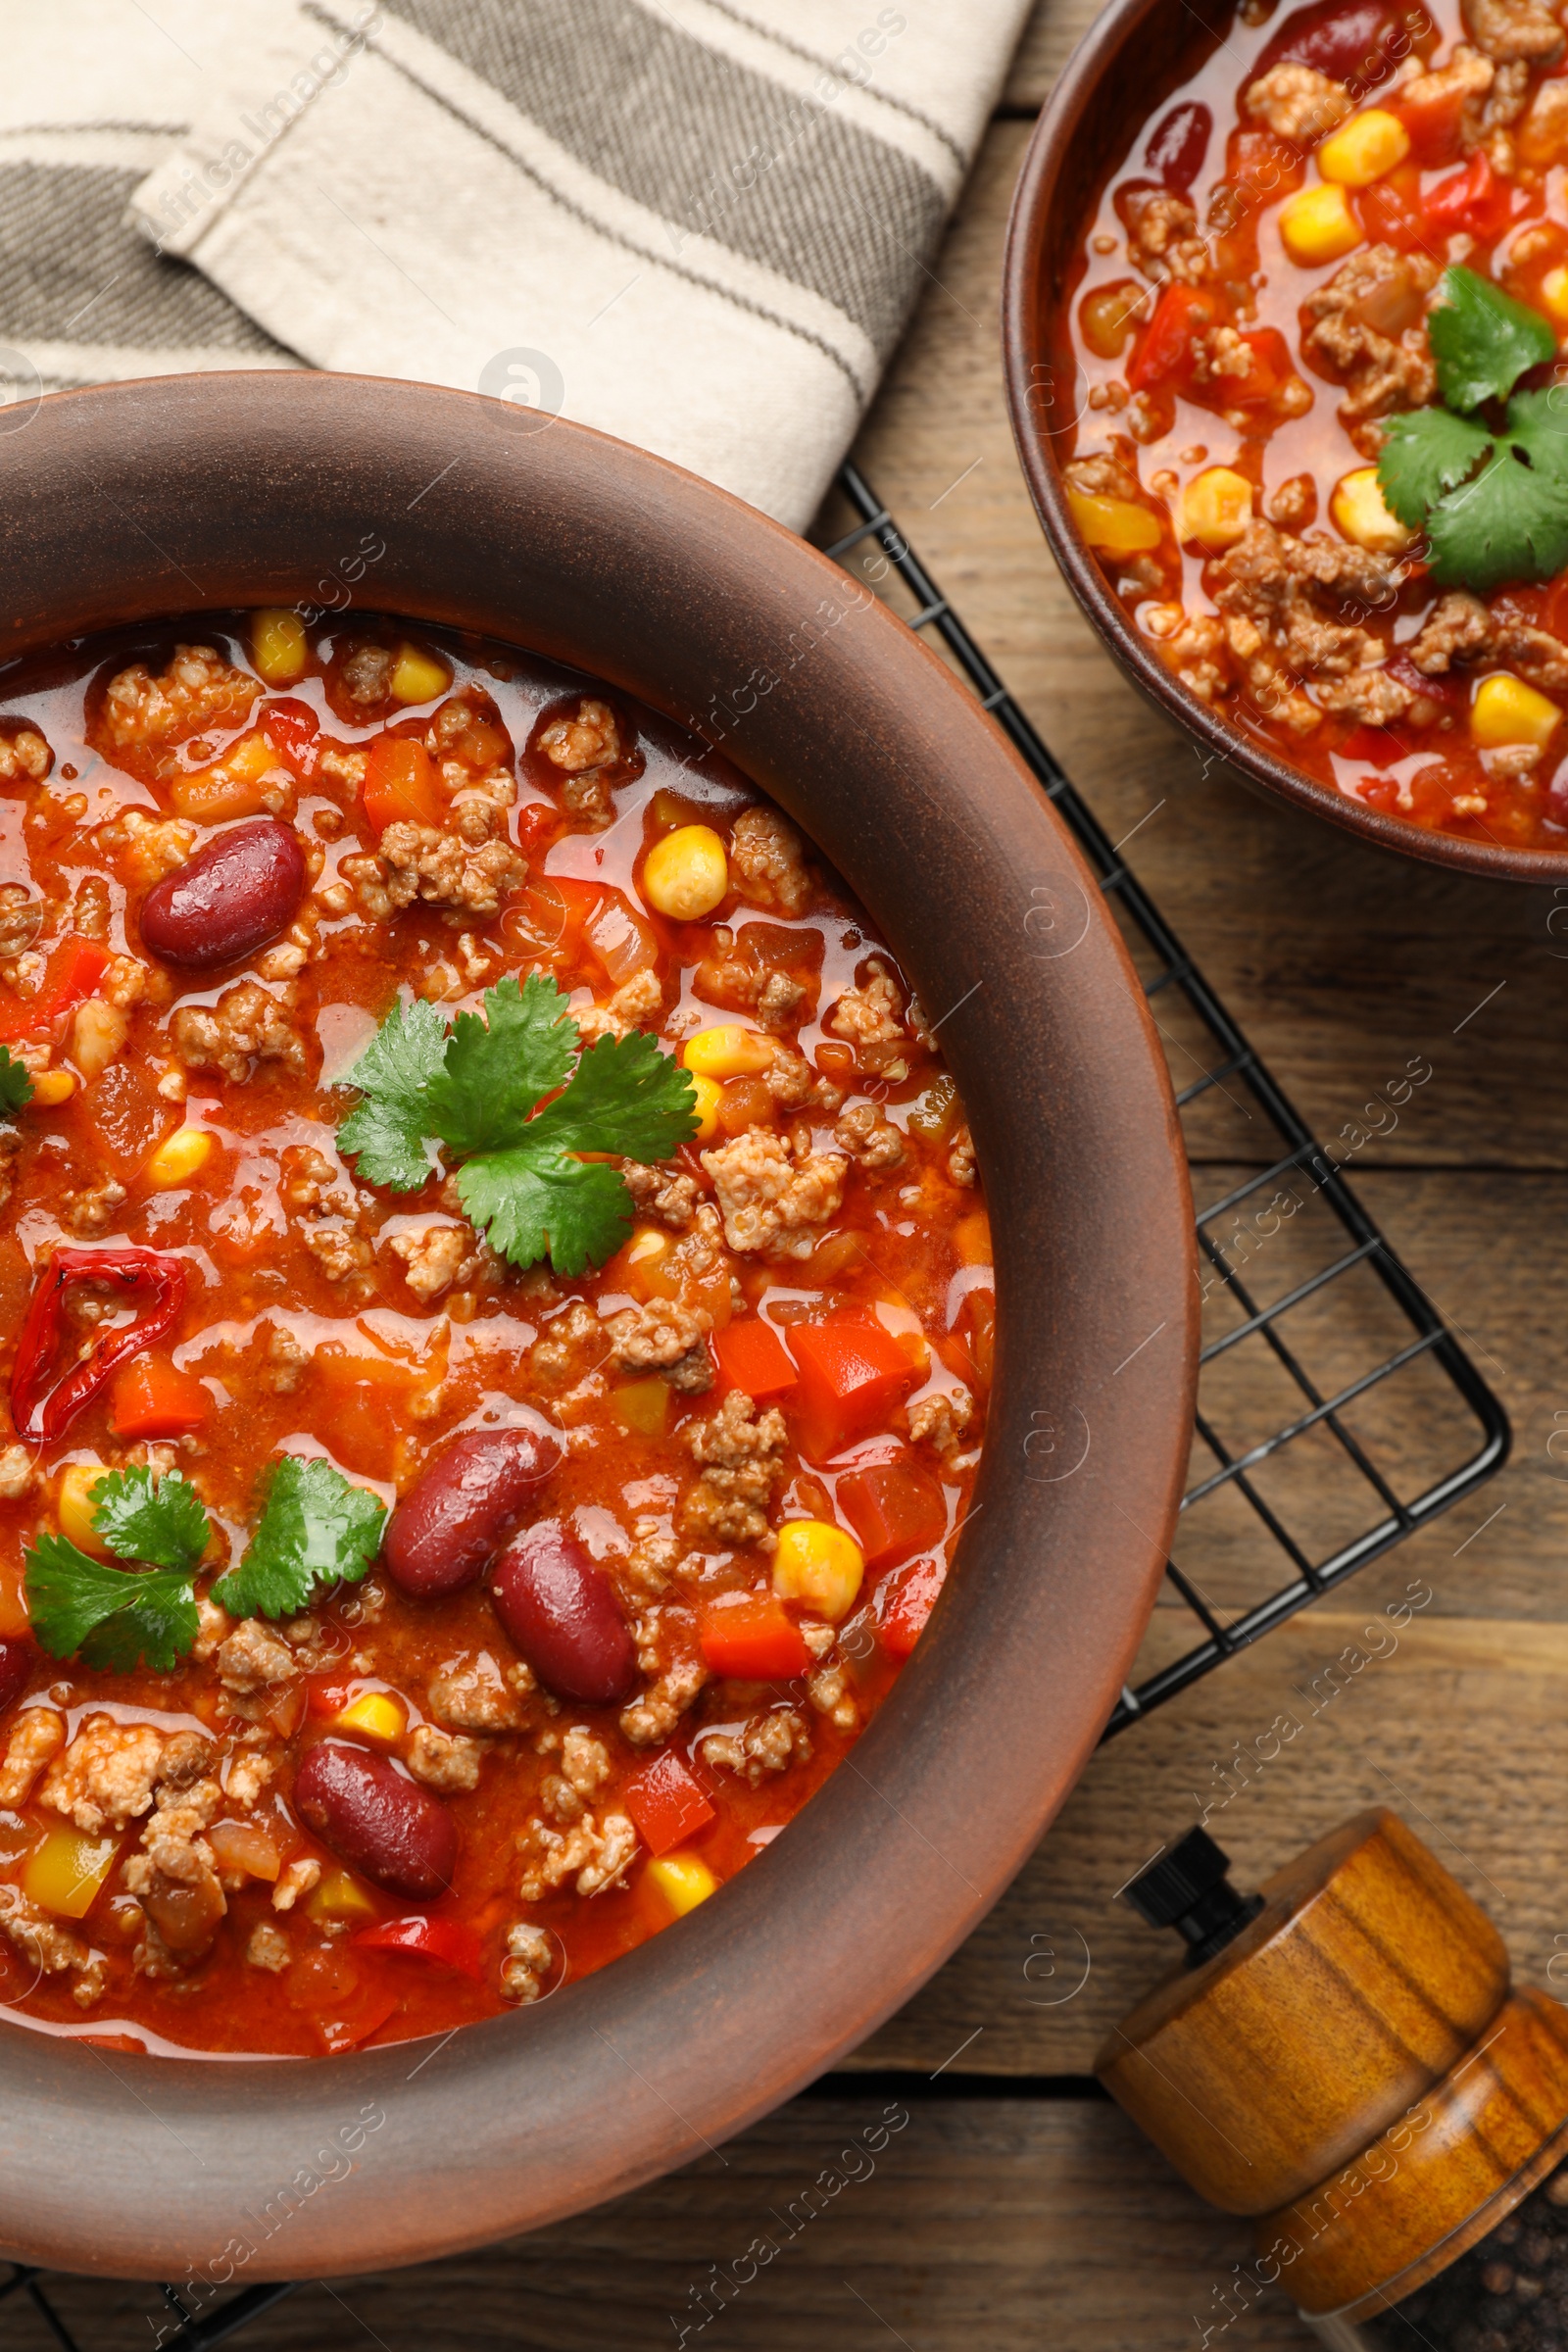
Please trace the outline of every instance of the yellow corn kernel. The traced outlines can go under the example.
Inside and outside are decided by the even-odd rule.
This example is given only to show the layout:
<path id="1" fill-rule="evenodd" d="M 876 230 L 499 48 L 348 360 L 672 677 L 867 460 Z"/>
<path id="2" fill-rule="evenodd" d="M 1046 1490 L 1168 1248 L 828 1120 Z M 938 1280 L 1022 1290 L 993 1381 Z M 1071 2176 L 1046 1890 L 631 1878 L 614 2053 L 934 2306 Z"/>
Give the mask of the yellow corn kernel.
<path id="1" fill-rule="evenodd" d="M 1284 204 L 1279 215 L 1280 235 L 1290 258 L 1301 267 L 1316 267 L 1344 257 L 1363 241 L 1363 234 L 1349 208 L 1344 187 L 1332 181 L 1302 189 Z"/>
<path id="2" fill-rule="evenodd" d="M 1411 141 L 1403 123 L 1391 112 L 1374 106 L 1352 117 L 1323 142 L 1317 150 L 1318 167 L 1323 180 L 1357 188 L 1370 185 L 1402 163 L 1409 153 Z"/>
<path id="3" fill-rule="evenodd" d="M 775 1054 L 772 1040 L 760 1032 L 746 1029 L 735 1023 L 703 1031 L 686 1042 L 682 1057 L 685 1068 L 697 1075 L 714 1081 L 761 1073 L 773 1067 Z"/>
<path id="4" fill-rule="evenodd" d="M 84 1081 L 90 1082 L 114 1061 L 125 1044 L 130 1031 L 130 1017 L 127 1011 L 99 999 L 90 999 L 77 1007 L 74 1017 L 69 1052 Z"/>
<path id="5" fill-rule="evenodd" d="M 161 1190 L 190 1182 L 206 1163 L 213 1150 L 213 1137 L 208 1131 L 185 1126 L 172 1134 L 151 1154 L 144 1171 L 146 1178 Z"/>
<path id="6" fill-rule="evenodd" d="M 701 823 L 682 826 L 658 841 L 649 852 L 644 864 L 642 890 L 646 902 L 664 916 L 683 922 L 699 920 L 712 912 L 721 903 L 729 888 L 727 858 L 722 840 L 710 827 Z"/>
<path id="7" fill-rule="evenodd" d="M 33 1077 L 31 1102 L 35 1106 L 46 1108 L 59 1106 L 69 1100 L 75 1090 L 76 1080 L 73 1072 L 62 1067 L 44 1071 Z"/>
<path id="8" fill-rule="evenodd" d="M 643 1872 L 643 1882 L 660 1905 L 673 1917 L 684 1916 L 716 1891 L 718 1883 L 711 1871 L 697 1856 L 675 1852 L 650 1861 Z"/>
<path id="9" fill-rule="evenodd" d="M 402 704 L 416 704 L 432 700 L 444 694 L 451 683 L 451 672 L 443 662 L 405 639 L 398 649 L 398 656 L 390 683 L 392 698 Z"/>
<path id="10" fill-rule="evenodd" d="M 408 1714 L 401 1700 L 386 1692 L 367 1691 L 354 1699 L 332 1719 L 333 1728 L 390 1741 L 400 1738 L 407 1728 Z"/>
<path id="11" fill-rule="evenodd" d="M 695 1140 L 702 1143 L 710 1142 L 717 1131 L 719 1110 L 723 1090 L 712 1078 L 698 1072 L 691 1072 L 698 1123 Z"/>
<path id="12" fill-rule="evenodd" d="M 80 1549 L 96 1557 L 109 1558 L 112 1554 L 92 1524 L 93 1505 L 91 1499 L 91 1490 L 108 1475 L 105 1465 L 98 1461 L 69 1463 L 61 1473 L 56 1493 L 55 1512 L 60 1532 Z"/>
<path id="13" fill-rule="evenodd" d="M 64 1826 L 50 1829 L 28 1857 L 21 1876 L 22 1892 L 31 1901 L 57 1915 L 79 1920 L 90 1909 L 116 1860 L 120 1842 L 114 1838 L 94 1838 Z"/>
<path id="14" fill-rule="evenodd" d="M 1246 477 L 1226 466 L 1213 466 L 1197 476 L 1183 491 L 1180 502 L 1179 534 L 1183 541 L 1196 540 L 1204 548 L 1218 553 L 1242 540 L 1253 519 L 1253 486 Z"/>
<path id="15" fill-rule="evenodd" d="M 615 1416 L 627 1429 L 650 1438 L 661 1438 L 665 1434 L 669 1418 L 670 1391 L 668 1384 L 657 1374 L 649 1378 L 623 1384 L 612 1390 L 609 1401 Z"/>
<path id="16" fill-rule="evenodd" d="M 1330 500 L 1330 516 L 1344 536 L 1365 549 L 1378 554 L 1398 554 L 1412 545 L 1414 535 L 1391 512 L 1384 501 L 1375 466 L 1353 469 L 1340 480 Z"/>
<path id="17" fill-rule="evenodd" d="M 334 1869 L 326 1871 L 303 1906 L 308 1916 L 318 1925 L 336 1921 L 372 1920 L 376 1915 L 376 1904 L 366 1888 L 345 1870 Z"/>
<path id="18" fill-rule="evenodd" d="M 295 682 L 304 673 L 309 658 L 309 645 L 305 625 L 297 612 L 286 609 L 268 608 L 254 612 L 251 621 L 252 653 L 255 668 L 268 684 L 277 686 Z"/>
<path id="19" fill-rule="evenodd" d="M 1150 551 L 1159 545 L 1161 534 L 1160 520 L 1151 510 L 1133 502 L 1117 498 L 1068 490 L 1068 506 L 1079 530 L 1089 547 L 1114 555 L 1130 555 Z"/>
<path id="20" fill-rule="evenodd" d="M 1527 744 L 1545 746 L 1563 715 L 1558 704 L 1509 673 L 1498 673 L 1485 679 L 1477 691 L 1470 712 L 1470 731 L 1473 741 L 1486 748 Z"/>
<path id="21" fill-rule="evenodd" d="M 779 1530 L 772 1563 L 772 1586 L 778 1597 L 805 1602 L 833 1623 L 845 1618 L 858 1594 L 864 1571 L 863 1555 L 851 1537 L 838 1527 L 814 1520 L 789 1521 Z"/>
<path id="22" fill-rule="evenodd" d="M 1561 329 L 1568 329 L 1568 267 L 1559 266 L 1546 272 L 1538 286 L 1538 299 L 1554 325 Z"/>

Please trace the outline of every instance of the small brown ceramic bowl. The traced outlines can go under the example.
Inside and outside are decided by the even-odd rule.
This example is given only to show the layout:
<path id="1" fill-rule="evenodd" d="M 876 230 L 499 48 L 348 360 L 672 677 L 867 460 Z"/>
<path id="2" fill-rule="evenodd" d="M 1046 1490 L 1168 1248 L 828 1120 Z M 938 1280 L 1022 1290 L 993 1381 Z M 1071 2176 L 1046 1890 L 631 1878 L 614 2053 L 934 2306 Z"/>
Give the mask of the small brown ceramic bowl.
<path id="1" fill-rule="evenodd" d="M 191 608 L 341 601 L 342 560 L 372 534 L 386 548 L 361 597 L 380 610 L 496 636 L 579 665 L 680 719 L 722 712 L 723 748 L 798 819 L 865 901 L 935 1017 L 971 1115 L 998 1244 L 1001 1348 L 976 1509 L 932 1627 L 854 1756 L 761 1858 L 703 1908 L 615 1964 L 529 2009 L 434 2040 L 313 2062 L 159 2060 L 0 2025 L 0 2243 L 50 2267 L 220 2284 L 409 2264 L 539 2225 L 626 2190 L 726 2138 L 857 2044 L 942 1962 L 1016 1872 L 1092 1752 L 1150 1613 L 1178 1498 L 1190 1433 L 1198 1309 L 1189 1191 L 1162 1057 L 1127 956 L 1066 833 L 988 719 L 912 634 L 813 550 L 705 482 L 595 433 L 456 392 L 321 374 L 231 374 L 154 381 L 56 396 L 0 444 L 0 601 L 7 651 Z"/>
<path id="2" fill-rule="evenodd" d="M 1009 410 L 1021 463 L 1051 548 L 1076 598 L 1123 668 L 1159 707 L 1250 782 L 1278 797 L 1403 856 L 1497 879 L 1539 884 L 1568 881 L 1568 854 L 1504 847 L 1431 831 L 1347 798 L 1231 726 L 1184 690 L 1134 626 L 1070 515 L 1059 468 L 1069 451 L 1061 430 L 1072 410 L 1062 391 L 1076 380 L 1073 356 L 1061 322 L 1074 264 L 1101 190 L 1168 95 L 1188 78 L 1222 32 L 1230 11 L 1222 4 L 1199 10 L 1180 0 L 1110 0 L 1067 63 L 1027 148 L 1009 218 L 1003 308 L 1004 359 Z"/>

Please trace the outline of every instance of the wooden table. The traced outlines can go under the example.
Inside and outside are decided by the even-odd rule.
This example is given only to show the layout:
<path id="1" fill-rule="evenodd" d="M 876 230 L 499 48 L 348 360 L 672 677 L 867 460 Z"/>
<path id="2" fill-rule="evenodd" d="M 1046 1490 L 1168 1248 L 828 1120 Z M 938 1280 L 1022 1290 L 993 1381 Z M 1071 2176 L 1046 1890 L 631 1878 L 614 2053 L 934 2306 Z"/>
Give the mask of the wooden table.
<path id="1" fill-rule="evenodd" d="M 1560 1843 L 1568 1755 L 1562 1483 L 1568 1480 L 1568 1277 L 1552 1239 L 1568 1201 L 1568 1090 L 1561 1082 L 1568 938 L 1548 927 L 1557 894 L 1477 884 L 1368 851 L 1323 825 L 1256 799 L 1148 710 L 1099 648 L 1046 555 L 1012 451 L 1000 383 L 998 307 L 1005 210 L 1034 115 L 1092 7 L 1087 0 L 1043 0 L 910 332 L 861 436 L 858 458 L 1115 839 L 1139 825 L 1136 868 L 1320 1136 L 1331 1136 L 1415 1055 L 1434 1069 L 1394 1132 L 1356 1155 L 1353 1181 L 1428 1293 L 1462 1332 L 1515 1425 L 1514 1460 L 1494 1484 L 1346 1588 L 1100 1752 L 1043 1846 L 990 1918 L 922 1993 L 827 2083 L 683 2174 L 541 2235 L 424 2270 L 301 2291 L 242 2336 L 248 2352 L 327 2343 L 442 2347 L 493 2342 L 612 2352 L 687 2342 L 770 2352 L 905 2345 L 907 2352 L 1173 2352 L 1223 2327 L 1231 2344 L 1307 2346 L 1315 2341 L 1276 2293 L 1238 2317 L 1223 2293 L 1248 2249 L 1246 2229 L 1200 2207 L 1088 2080 L 1098 2041 L 1169 1957 L 1113 1893 L 1164 1838 L 1192 1826 L 1228 1761 L 1236 1792 L 1209 1824 L 1250 1883 L 1356 1808 L 1393 1803 L 1494 1914 L 1526 1978 L 1568 1980 L 1568 1856 Z M 1388 1654 L 1353 1672 L 1272 1765 L 1239 1777 L 1233 1760 L 1416 1579 L 1432 1593 Z M 147 2345 L 151 2290 L 56 2281 L 50 2291 L 92 2348 Z M 724 2301 L 703 2290 L 764 2229 L 781 2241 L 780 2256 Z M 841 2185 L 787 2241 L 777 2222 L 829 2168 Z M 27 2352 L 54 2338 L 10 2305 L 7 2341 Z M 891 2109 L 897 2126 L 872 2161 L 859 2134 Z"/>

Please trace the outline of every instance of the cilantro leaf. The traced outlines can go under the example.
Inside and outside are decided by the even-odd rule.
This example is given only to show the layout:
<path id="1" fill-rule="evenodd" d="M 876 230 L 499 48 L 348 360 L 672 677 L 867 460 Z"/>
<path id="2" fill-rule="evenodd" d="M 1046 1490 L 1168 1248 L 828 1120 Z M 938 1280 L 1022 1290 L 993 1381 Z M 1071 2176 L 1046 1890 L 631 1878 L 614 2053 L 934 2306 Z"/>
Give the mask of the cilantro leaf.
<path id="1" fill-rule="evenodd" d="M 461 1156 L 516 1145 L 538 1100 L 564 1084 L 579 1035 L 564 995 L 546 977 L 535 971 L 521 987 L 510 976 L 483 995 L 484 1020 L 471 1013 L 459 1013 L 443 1066 L 428 1086 L 432 1132 Z"/>
<path id="2" fill-rule="evenodd" d="M 12 1117 L 31 1100 L 33 1092 L 32 1079 L 24 1064 L 12 1058 L 8 1048 L 0 1045 L 0 1117 Z"/>
<path id="3" fill-rule="evenodd" d="M 121 1569 L 91 1559 L 65 1537 L 45 1532 L 24 1555 L 24 1583 L 32 1633 L 45 1652 L 61 1660 L 79 1655 L 90 1668 L 127 1673 L 142 1659 L 154 1671 L 170 1671 L 192 1646 L 199 1627 L 190 1575 L 177 1569 Z"/>
<path id="4" fill-rule="evenodd" d="M 1432 578 L 1440 588 L 1463 586 L 1480 595 L 1506 582 L 1549 577 L 1568 564 L 1568 419 L 1550 408 L 1551 393 L 1539 391 L 1517 396 L 1509 405 L 1507 428 L 1482 470 L 1432 508 L 1427 524 Z"/>
<path id="5" fill-rule="evenodd" d="M 328 1461 L 284 1454 L 272 1466 L 266 1483 L 264 1511 L 239 1565 L 214 1584 L 211 1595 L 235 1616 L 282 1617 L 297 1614 L 333 1584 L 360 1582 L 379 1549 L 385 1510 L 378 1496 L 345 1479 Z"/>
<path id="6" fill-rule="evenodd" d="M 1428 314 L 1428 334 L 1436 363 L 1441 396 L 1450 410 L 1471 411 L 1490 398 L 1505 398 L 1523 372 L 1555 357 L 1556 336 L 1544 317 L 1469 270 L 1455 265 L 1446 270 L 1439 289 L 1439 302 Z"/>
<path id="7" fill-rule="evenodd" d="M 1378 483 L 1389 509 L 1410 529 L 1419 529 L 1425 522 L 1428 511 L 1471 474 L 1493 446 L 1493 436 L 1482 426 L 1435 406 L 1388 418 L 1385 442 L 1377 463 Z"/>
<path id="8" fill-rule="evenodd" d="M 158 1479 L 149 1467 L 138 1466 L 108 1474 L 91 1488 L 92 1525 L 111 1550 L 122 1558 L 135 1560 L 190 1577 L 198 1566 L 211 1538 L 209 1517 L 194 1487 L 176 1472 Z"/>
<path id="9" fill-rule="evenodd" d="M 433 1169 L 423 1138 L 432 1132 L 428 1088 L 441 1069 L 449 1039 L 446 1026 L 430 1004 L 418 999 L 407 1007 L 398 1003 L 345 1081 L 362 1090 L 365 1098 L 337 1131 L 340 1150 L 358 1155 L 360 1172 L 367 1181 L 401 1190 L 416 1190 L 427 1181 Z"/>
<path id="10" fill-rule="evenodd" d="M 695 1135 L 698 1119 L 692 1077 L 645 1032 L 633 1031 L 621 1038 L 604 1037 L 583 1053 L 568 1087 L 531 1122 L 523 1140 L 530 1144 L 545 1140 L 571 1151 L 620 1153 L 635 1159 L 661 1160 Z"/>
<path id="11" fill-rule="evenodd" d="M 461 1168 L 457 1181 L 466 1215 L 486 1234 L 491 1246 L 520 1269 L 549 1254 L 556 1272 L 572 1277 L 583 1272 L 589 1260 L 602 1264 L 629 1235 L 632 1223 L 630 1195 L 619 1172 L 603 1161 L 589 1162 L 572 1157 L 548 1137 L 513 1148 L 476 1155 Z"/>

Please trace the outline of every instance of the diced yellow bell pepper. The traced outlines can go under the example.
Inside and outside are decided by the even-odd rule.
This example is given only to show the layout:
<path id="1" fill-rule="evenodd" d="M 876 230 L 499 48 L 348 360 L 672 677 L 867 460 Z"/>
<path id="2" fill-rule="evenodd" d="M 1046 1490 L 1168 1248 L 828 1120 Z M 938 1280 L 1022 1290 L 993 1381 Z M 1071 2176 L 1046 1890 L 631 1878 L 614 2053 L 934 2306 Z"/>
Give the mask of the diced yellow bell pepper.
<path id="1" fill-rule="evenodd" d="M 960 1264 L 965 1266 L 994 1264 L 994 1249 L 989 1217 L 984 1210 L 977 1210 L 957 1220 L 953 1229 L 955 1252 Z"/>
<path id="2" fill-rule="evenodd" d="M 309 644 L 304 622 L 298 613 L 288 609 L 267 608 L 254 612 L 251 623 L 252 652 L 255 668 L 269 685 L 281 686 L 297 681 L 308 665 Z"/>
<path id="3" fill-rule="evenodd" d="M 1180 499 L 1179 535 L 1184 541 L 1196 540 L 1205 549 L 1217 553 L 1241 541 L 1253 520 L 1253 484 L 1229 466 L 1213 466 L 1199 474 L 1184 490 Z"/>
<path id="4" fill-rule="evenodd" d="M 146 1178 L 160 1189 L 183 1185 L 198 1173 L 213 1152 L 214 1139 L 210 1133 L 199 1128 L 183 1127 L 168 1137 L 151 1155 L 144 1170 Z"/>
<path id="5" fill-rule="evenodd" d="M 672 920 L 691 922 L 710 914 L 721 903 L 729 888 L 727 858 L 722 840 L 710 827 L 701 823 L 684 825 L 655 843 L 644 861 L 642 892 L 647 904 Z"/>
<path id="6" fill-rule="evenodd" d="M 69 1463 L 61 1473 L 56 1494 L 56 1517 L 61 1534 L 89 1555 L 106 1559 L 113 1555 L 92 1524 L 93 1506 L 90 1493 L 108 1474 L 106 1466 L 98 1461 Z"/>
<path id="7" fill-rule="evenodd" d="M 772 1041 L 764 1035 L 733 1023 L 703 1031 L 686 1042 L 682 1055 L 683 1064 L 692 1074 L 717 1082 L 739 1076 L 760 1074 L 773 1067 L 775 1053 Z"/>
<path id="8" fill-rule="evenodd" d="M 332 1728 L 390 1741 L 398 1740 L 407 1728 L 408 1714 L 401 1700 L 387 1692 L 368 1691 L 355 1698 L 332 1719 Z"/>
<path id="9" fill-rule="evenodd" d="M 694 1140 L 700 1143 L 710 1142 L 718 1130 L 719 1109 L 724 1095 L 721 1086 L 709 1076 L 695 1071 L 691 1073 L 698 1123 Z"/>
<path id="10" fill-rule="evenodd" d="M 1093 548 L 1113 555 L 1131 555 L 1151 551 L 1160 544 L 1161 523 L 1152 511 L 1127 499 L 1068 490 L 1068 506 L 1083 539 Z"/>
<path id="11" fill-rule="evenodd" d="M 92 1838 L 65 1826 L 50 1829 L 28 1857 L 22 1874 L 21 1886 L 26 1898 L 58 1916 L 79 1919 L 91 1908 L 117 1858 L 120 1843 L 116 1838 Z"/>
<path id="12" fill-rule="evenodd" d="M 433 700 L 444 694 L 451 683 L 451 672 L 444 662 L 406 640 L 399 646 L 397 659 L 390 682 L 391 696 L 401 704 L 412 705 Z"/>
<path id="13" fill-rule="evenodd" d="M 1353 116 L 1322 143 L 1317 150 L 1317 163 L 1323 180 L 1352 187 L 1368 186 L 1397 167 L 1409 155 L 1411 140 L 1403 123 L 1390 111 L 1375 106 Z"/>
<path id="14" fill-rule="evenodd" d="M 376 1917 L 376 1904 L 367 1889 L 344 1869 L 326 1871 L 304 1904 L 305 1913 L 318 1925 L 341 1921 L 360 1921 Z"/>
<path id="15" fill-rule="evenodd" d="M 643 1884 L 656 1900 L 656 1904 L 677 1918 L 689 1913 L 717 1890 L 718 1882 L 707 1865 L 694 1855 L 676 1852 L 651 1860 L 643 1872 Z"/>
<path id="16" fill-rule="evenodd" d="M 667 1429 L 671 1398 L 669 1386 L 662 1378 L 656 1376 L 623 1384 L 612 1390 L 609 1400 L 615 1417 L 628 1429 L 649 1438 L 662 1437 Z"/>
<path id="17" fill-rule="evenodd" d="M 1330 499 L 1330 516 L 1344 536 L 1372 553 L 1398 554 L 1412 545 L 1413 535 L 1385 505 L 1375 466 L 1356 468 L 1340 479 Z"/>
<path id="18" fill-rule="evenodd" d="M 804 1602 L 833 1623 L 846 1616 L 858 1597 L 864 1573 L 863 1555 L 851 1537 L 838 1527 L 815 1520 L 787 1521 L 779 1530 L 772 1564 L 772 1589 L 780 1598 Z"/>
<path id="19" fill-rule="evenodd" d="M 75 1090 L 76 1080 L 74 1072 L 63 1068 L 53 1068 L 40 1073 L 33 1078 L 31 1101 L 32 1106 L 45 1108 L 56 1107 L 68 1101 Z"/>
<path id="20" fill-rule="evenodd" d="M 1310 268 L 1320 266 L 1346 256 L 1363 241 L 1363 232 L 1351 213 L 1343 185 L 1330 181 L 1303 189 L 1284 203 L 1279 216 L 1280 235 L 1290 258 L 1299 266 Z"/>
<path id="21" fill-rule="evenodd" d="M 1551 320 L 1560 330 L 1568 328 L 1568 267 L 1558 266 L 1545 273 L 1538 286 L 1538 300 Z"/>
<path id="22" fill-rule="evenodd" d="M 1563 715 L 1559 705 L 1510 673 L 1498 673 L 1484 679 L 1477 692 L 1470 711 L 1470 732 L 1473 740 L 1486 749 L 1527 744 L 1545 746 Z"/>
<path id="23" fill-rule="evenodd" d="M 175 814 L 199 822 L 214 823 L 258 813 L 268 806 L 262 792 L 262 779 L 282 763 L 263 733 L 255 729 L 235 742 L 217 761 L 204 768 L 171 777 L 168 789 Z"/>

